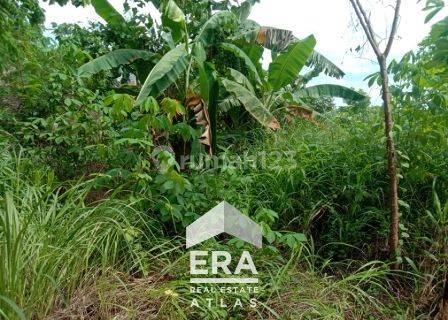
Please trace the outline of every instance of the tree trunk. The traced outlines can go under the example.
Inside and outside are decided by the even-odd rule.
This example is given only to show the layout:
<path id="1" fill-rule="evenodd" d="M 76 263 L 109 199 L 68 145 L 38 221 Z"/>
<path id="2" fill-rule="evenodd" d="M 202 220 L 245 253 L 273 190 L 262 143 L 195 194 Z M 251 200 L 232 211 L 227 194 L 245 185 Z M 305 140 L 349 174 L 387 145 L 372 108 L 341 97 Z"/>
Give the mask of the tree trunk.
<path id="1" fill-rule="evenodd" d="M 387 58 L 391 50 L 398 27 L 399 15 L 402 0 L 396 0 L 396 3 L 393 22 L 385 50 L 381 52 L 377 38 L 368 15 L 361 4 L 360 0 L 349 0 L 372 48 L 376 56 L 380 66 L 381 79 L 382 85 L 382 96 L 384 104 L 385 124 L 385 130 L 387 145 L 387 168 L 389 181 L 390 201 L 390 223 L 389 246 L 389 253 L 394 261 L 391 267 L 393 269 L 398 269 L 399 265 L 397 257 L 399 246 L 399 218 L 398 195 L 397 164 L 393 133 L 393 121 L 391 95 L 389 85 L 389 80 L 387 66 Z"/>
<path id="2" fill-rule="evenodd" d="M 399 218 L 398 195 L 397 167 L 395 146 L 393 134 L 393 127 L 394 125 L 393 120 L 391 96 L 389 86 L 389 79 L 387 70 L 386 57 L 378 57 L 380 66 L 382 85 L 382 96 L 384 104 L 385 124 L 385 130 L 387 145 L 387 166 L 390 191 L 390 222 L 389 245 L 389 251 L 394 261 L 392 268 L 397 270 L 399 267 L 396 257 L 399 243 Z"/>
<path id="3" fill-rule="evenodd" d="M 447 270 L 445 277 L 444 291 L 443 293 L 441 309 L 439 315 L 439 319 L 442 320 L 448 320 L 448 272 Z"/>

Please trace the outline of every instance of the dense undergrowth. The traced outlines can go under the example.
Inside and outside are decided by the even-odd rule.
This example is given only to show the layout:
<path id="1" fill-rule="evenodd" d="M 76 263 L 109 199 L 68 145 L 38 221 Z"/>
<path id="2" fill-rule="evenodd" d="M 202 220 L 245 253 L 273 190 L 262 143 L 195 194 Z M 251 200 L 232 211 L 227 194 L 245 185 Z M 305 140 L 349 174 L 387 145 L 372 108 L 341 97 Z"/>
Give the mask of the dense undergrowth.
<path id="1" fill-rule="evenodd" d="M 369 315 L 386 319 L 400 315 L 411 317 L 430 312 L 433 301 L 420 301 L 422 291 L 436 270 L 420 260 L 422 255 L 435 253 L 429 238 L 438 228 L 424 210 L 433 210 L 434 190 L 444 200 L 446 189 L 446 163 L 442 138 L 439 152 L 431 145 L 419 144 L 412 135 L 399 137 L 403 155 L 418 150 L 431 161 L 425 162 L 410 159 L 409 168 L 403 169 L 402 204 L 409 211 L 403 215 L 403 250 L 405 269 L 417 276 L 414 281 L 405 273 L 398 275 L 405 281 L 397 287 L 390 279 L 388 267 L 378 262 L 363 266 L 367 261 L 383 259 L 387 235 L 387 209 L 384 194 L 384 162 L 380 145 L 381 128 L 368 124 L 377 122 L 379 109 L 358 114 L 342 110 L 328 116 L 321 128 L 300 120 L 277 134 L 256 133 L 238 139 L 239 143 L 227 149 L 218 161 L 218 166 L 206 169 L 207 160 L 197 161 L 183 173 L 193 186 L 186 194 L 201 194 L 201 201 L 169 203 L 180 211 L 188 210 L 198 216 L 224 198 L 263 225 L 267 247 L 255 257 L 263 267 L 263 284 L 267 287 L 260 299 L 266 306 L 248 317 L 321 318 L 365 318 Z M 24 314 L 41 317 L 47 313 L 58 319 L 82 314 L 100 319 L 120 315 L 129 318 L 143 316 L 177 318 L 226 316 L 220 308 L 200 311 L 188 309 L 187 276 L 187 254 L 182 251 L 182 239 L 175 240 L 165 231 L 172 222 L 162 222 L 157 200 L 150 194 L 132 192 L 126 185 L 97 195 L 98 178 L 61 183 L 49 168 L 36 169 L 31 155 L 8 142 L 2 144 L 2 226 L 4 241 L 2 245 L 2 280 L 1 295 L 5 312 L 10 315 L 24 306 Z M 306 234 L 309 243 L 288 241 L 288 234 Z M 427 176 L 420 177 L 419 172 L 428 172 Z"/>
<path id="2" fill-rule="evenodd" d="M 5 149 L 2 161 L 2 224 L 2 232 L 1 293 L 3 316 L 15 318 L 41 318 L 47 315 L 53 319 L 79 318 L 100 319 L 119 316 L 127 319 L 144 317 L 181 318 L 213 318 L 239 314 L 238 310 L 228 313 L 218 307 L 196 311 L 188 308 L 187 273 L 187 256 L 180 248 L 182 242 L 164 237 L 157 228 L 157 222 L 147 213 L 138 210 L 134 199 L 117 199 L 112 195 L 97 203 L 87 203 L 86 198 L 91 187 L 89 182 L 58 183 L 50 171 L 34 168 L 23 153 L 13 156 Z M 262 275 L 263 293 L 258 299 L 264 306 L 253 314 L 247 314 L 249 318 L 262 315 L 287 317 L 297 312 L 303 317 L 318 315 L 329 317 L 342 317 L 348 312 L 354 316 L 361 316 L 373 312 L 382 313 L 381 302 L 374 296 L 379 293 L 387 295 L 387 290 L 381 282 L 388 273 L 387 268 L 379 262 L 364 266 L 356 272 L 343 278 L 324 275 L 323 270 L 329 267 L 328 262 L 324 263 L 311 247 L 299 245 L 283 257 L 272 247 L 256 254 L 258 265 L 263 265 Z M 294 311 L 286 309 L 284 304 L 295 304 L 300 300 L 300 308 Z M 272 262 L 261 264 L 266 258 Z"/>

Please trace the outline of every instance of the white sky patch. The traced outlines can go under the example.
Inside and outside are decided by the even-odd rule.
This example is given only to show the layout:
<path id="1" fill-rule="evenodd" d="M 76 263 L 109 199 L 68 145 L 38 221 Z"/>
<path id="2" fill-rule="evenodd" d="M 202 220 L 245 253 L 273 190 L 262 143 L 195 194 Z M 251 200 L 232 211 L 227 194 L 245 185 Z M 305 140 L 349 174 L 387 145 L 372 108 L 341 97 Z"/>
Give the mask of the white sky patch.
<path id="1" fill-rule="evenodd" d="M 348 0 L 262 0 L 255 5 L 249 18 L 263 25 L 292 30 L 297 37 L 304 38 L 310 34 L 314 34 L 317 40 L 316 49 L 339 66 L 346 74 L 345 79 L 339 80 L 323 76 L 312 83 L 335 83 L 363 89 L 372 96 L 372 103 L 381 103 L 378 87 L 368 88 L 364 78 L 378 69 L 375 57 L 369 45 L 365 45 L 363 52 L 356 52 L 355 48 L 366 43 L 362 29 L 354 30 L 354 16 Z M 437 19 L 428 24 L 423 23 L 426 14 L 421 11 L 423 3 L 417 4 L 417 0 L 403 0 L 398 35 L 392 49 L 390 59 L 400 59 L 406 52 L 417 48 L 418 43 L 428 34 L 430 27 Z M 61 7 L 57 4 L 51 5 L 40 0 L 41 6 L 46 10 L 46 25 L 50 26 L 51 22 L 61 23 L 65 22 L 85 25 L 89 21 L 103 21 L 96 14 L 91 6 L 77 8 L 71 5 Z M 371 19 L 379 38 L 385 38 L 392 19 L 394 0 L 364 0 L 365 7 L 372 12 Z M 152 13 L 153 18 L 159 21 L 159 15 L 151 3 L 150 6 L 141 10 Z M 122 0 L 109 0 L 118 11 L 123 12 Z M 448 7 L 435 17 L 439 19 L 448 14 Z M 268 64 L 271 56 L 267 54 L 264 59 L 264 64 Z"/>
<path id="2" fill-rule="evenodd" d="M 348 0 L 262 0 L 253 9 L 250 18 L 263 25 L 292 30 L 297 37 L 304 38 L 310 34 L 314 34 L 317 40 L 316 49 L 340 67 L 346 74 L 345 79 L 338 80 L 330 77 L 322 76 L 315 80 L 310 84 L 327 83 L 334 83 L 362 89 L 372 96 L 372 103 L 381 104 L 379 87 L 369 88 L 363 79 L 368 75 L 378 70 L 376 59 L 369 45 L 365 45 L 363 52 L 355 52 L 356 48 L 365 44 L 366 39 L 361 29 L 354 31 L 355 17 Z M 417 0 L 403 0 L 401 12 L 401 18 L 398 33 L 392 49 L 390 59 L 399 59 L 410 50 L 416 49 L 418 44 L 429 32 L 431 23 L 425 25 L 424 20 L 426 13 L 422 13 L 422 3 L 417 4 Z M 372 22 L 379 38 L 385 38 L 388 32 L 385 25 L 389 27 L 392 20 L 393 10 L 392 4 L 396 1 L 384 0 L 363 0 L 367 10 L 372 12 Z M 447 14 L 448 8 L 437 15 L 439 19 Z"/>

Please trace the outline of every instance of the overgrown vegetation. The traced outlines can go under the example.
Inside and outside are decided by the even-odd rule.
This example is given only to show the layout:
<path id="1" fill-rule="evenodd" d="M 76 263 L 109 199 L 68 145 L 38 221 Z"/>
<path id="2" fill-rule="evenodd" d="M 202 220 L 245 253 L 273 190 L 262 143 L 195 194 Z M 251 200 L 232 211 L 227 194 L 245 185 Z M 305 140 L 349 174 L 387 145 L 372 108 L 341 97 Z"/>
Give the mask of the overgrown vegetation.
<path id="1" fill-rule="evenodd" d="M 105 0 L 73 1 L 73 5 L 92 5 L 106 23 L 93 23 L 85 27 L 68 24 L 54 26 L 50 33 L 43 30 L 44 15 L 36 0 L 6 1 L 0 5 L 0 318 L 11 319 L 260 319 L 448 319 L 448 104 L 447 17 L 433 24 L 430 33 L 416 50 L 389 64 L 396 150 L 400 221 L 396 256 L 391 259 L 388 248 L 389 226 L 389 194 L 382 107 L 371 105 L 364 91 L 334 85 L 309 85 L 310 80 L 323 74 L 337 78 L 345 76 L 342 70 L 314 49 L 317 40 L 312 36 L 298 40 L 291 31 L 261 26 L 248 18 L 255 0 L 240 3 L 215 1 L 150 1 L 161 14 L 161 24 L 138 10 L 149 2 L 144 0 L 125 1 L 123 16 Z M 239 240 L 220 237 L 203 242 L 201 248 L 236 252 L 251 251 L 258 269 L 262 290 L 253 296 L 246 293 L 212 294 L 212 299 L 241 299 L 244 307 L 226 308 L 208 304 L 204 296 L 189 291 L 189 257 L 184 245 L 185 227 L 224 199 L 262 226 L 264 247 L 258 251 Z M 428 24 L 444 6 L 443 1 L 427 1 Z M 264 50 L 270 50 L 273 60 L 266 71 L 261 63 Z M 380 73 L 367 76 L 369 86 L 381 81 Z M 343 98 L 347 105 L 335 108 L 333 97 Z M 201 301 L 199 309 L 190 305 L 193 297 Z M 259 308 L 245 307 L 256 297 Z M 390 270 L 398 263 L 400 270 Z"/>

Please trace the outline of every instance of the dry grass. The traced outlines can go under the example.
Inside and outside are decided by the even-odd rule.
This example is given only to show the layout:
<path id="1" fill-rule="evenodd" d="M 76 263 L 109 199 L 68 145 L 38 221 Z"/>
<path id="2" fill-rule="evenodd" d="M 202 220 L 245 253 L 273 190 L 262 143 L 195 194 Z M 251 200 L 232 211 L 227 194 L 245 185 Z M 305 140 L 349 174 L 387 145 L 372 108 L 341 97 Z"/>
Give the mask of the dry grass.
<path id="1" fill-rule="evenodd" d="M 165 293 L 166 290 L 161 290 L 170 280 L 171 277 L 167 276 L 161 278 L 156 274 L 143 278 L 136 278 L 120 273 L 116 273 L 106 276 L 96 276 L 92 277 L 76 290 L 71 300 L 65 305 L 61 301 L 51 315 L 46 318 L 50 320 L 71 320 L 75 319 L 79 320 L 126 319 L 171 319 L 166 315 L 161 315 L 161 312 L 170 311 L 163 307 L 170 298 L 169 292 Z"/>
<path id="2" fill-rule="evenodd" d="M 389 307 L 396 304 L 391 297 L 384 294 L 379 298 L 372 296 L 363 289 L 364 284 L 359 283 L 359 274 L 350 275 L 346 278 L 338 279 L 332 276 L 306 272 L 295 272 L 290 274 L 277 284 L 277 288 L 266 287 L 257 309 L 246 308 L 240 312 L 230 310 L 223 317 L 218 317 L 216 311 L 203 313 L 189 308 L 188 303 L 190 295 L 184 289 L 186 283 L 178 280 L 173 276 L 154 274 L 144 278 L 136 278 L 120 273 L 92 277 L 78 288 L 70 301 L 65 305 L 61 302 L 48 319 L 53 320 L 74 320 L 137 319 L 318 319 L 336 319 L 351 320 L 376 319 L 384 320 L 395 319 L 399 315 Z M 374 283 L 366 284 L 367 288 L 375 292 Z M 399 319 L 413 319 L 404 316 Z M 369 270 L 363 272 L 373 272 Z"/>

